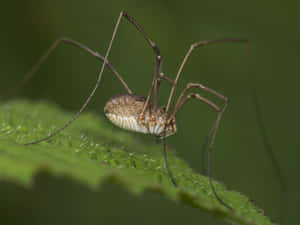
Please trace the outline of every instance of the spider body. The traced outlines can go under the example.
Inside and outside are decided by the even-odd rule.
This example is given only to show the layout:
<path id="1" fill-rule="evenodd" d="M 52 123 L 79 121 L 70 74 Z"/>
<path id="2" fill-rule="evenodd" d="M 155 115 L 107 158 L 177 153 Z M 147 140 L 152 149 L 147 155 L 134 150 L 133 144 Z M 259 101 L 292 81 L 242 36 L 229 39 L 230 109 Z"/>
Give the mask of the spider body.
<path id="1" fill-rule="evenodd" d="M 175 119 L 169 119 L 169 115 L 165 111 L 165 107 L 161 107 L 157 109 L 152 108 L 154 107 L 150 103 L 143 114 L 143 109 L 146 99 L 147 98 L 131 94 L 121 94 L 111 98 L 106 104 L 104 108 L 104 112 L 107 118 L 115 125 L 121 128 L 128 130 L 147 134 L 151 134 L 157 136 L 161 138 L 169 136 L 175 134 L 177 131 L 177 127 Z"/>

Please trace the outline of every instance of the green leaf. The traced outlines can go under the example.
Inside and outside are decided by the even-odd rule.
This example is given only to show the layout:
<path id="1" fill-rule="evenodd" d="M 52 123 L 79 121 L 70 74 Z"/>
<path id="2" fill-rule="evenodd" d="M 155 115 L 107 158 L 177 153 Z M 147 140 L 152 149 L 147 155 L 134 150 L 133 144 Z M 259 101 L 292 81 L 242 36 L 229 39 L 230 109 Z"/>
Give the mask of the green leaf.
<path id="1" fill-rule="evenodd" d="M 34 103 L 26 101 L 14 101 L 0 104 L 0 180 L 13 182 L 28 189 L 34 185 L 36 177 L 44 172 L 52 176 L 72 180 L 76 183 L 80 183 L 93 190 L 106 183 L 111 183 L 121 187 L 135 195 L 141 195 L 146 191 L 157 193 L 164 196 L 168 199 L 190 206 L 238 224 L 272 224 L 268 218 L 263 215 L 263 211 L 252 204 L 248 198 L 235 191 L 229 191 L 220 183 L 214 182 L 216 190 L 222 199 L 232 207 L 235 211 L 230 211 L 219 203 L 215 198 L 209 184 L 208 178 L 193 172 L 186 162 L 176 157 L 170 148 L 168 155 L 169 164 L 179 187 L 175 188 L 171 183 L 165 168 L 161 146 L 142 142 L 133 134 L 115 128 L 108 122 L 91 113 L 84 113 L 69 127 L 55 137 L 39 144 L 27 146 L 22 144 L 44 137 L 54 131 L 70 118 L 73 114 L 60 111 L 57 106 L 47 103 Z"/>

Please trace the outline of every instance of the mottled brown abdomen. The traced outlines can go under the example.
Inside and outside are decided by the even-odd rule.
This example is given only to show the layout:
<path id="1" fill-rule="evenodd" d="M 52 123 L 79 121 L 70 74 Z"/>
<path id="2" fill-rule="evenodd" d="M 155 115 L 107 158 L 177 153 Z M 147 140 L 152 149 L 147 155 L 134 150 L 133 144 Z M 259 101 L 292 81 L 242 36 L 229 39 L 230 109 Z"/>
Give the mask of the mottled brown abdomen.
<path id="1" fill-rule="evenodd" d="M 152 110 L 152 106 L 153 105 L 149 104 L 144 113 L 144 117 L 141 117 L 142 110 L 146 99 L 144 97 L 128 94 L 123 94 L 112 97 L 105 105 L 104 112 L 107 117 L 112 123 L 121 128 L 132 131 L 144 133 L 153 134 L 157 136 L 163 136 L 164 130 L 166 126 L 166 137 L 176 133 L 177 129 L 175 123 L 169 124 L 167 122 L 168 118 L 168 114 L 164 112 L 164 108 L 160 108 L 155 111 Z"/>

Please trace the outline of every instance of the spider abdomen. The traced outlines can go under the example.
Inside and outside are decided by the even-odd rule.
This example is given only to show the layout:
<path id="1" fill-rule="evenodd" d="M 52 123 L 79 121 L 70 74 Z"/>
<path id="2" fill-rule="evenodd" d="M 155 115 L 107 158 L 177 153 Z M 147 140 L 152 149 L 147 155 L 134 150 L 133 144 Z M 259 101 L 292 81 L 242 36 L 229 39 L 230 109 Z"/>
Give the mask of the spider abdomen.
<path id="1" fill-rule="evenodd" d="M 104 109 L 104 112 L 107 117 L 112 123 L 121 128 L 132 131 L 148 134 L 152 134 L 158 136 L 163 136 L 164 130 L 166 126 L 166 132 L 165 137 L 175 133 L 177 129 L 176 130 L 176 125 L 169 126 L 171 125 L 167 123 L 168 118 L 168 114 L 164 112 L 164 111 L 161 107 L 155 111 L 152 110 L 151 104 L 149 104 L 144 113 L 143 118 L 141 115 L 145 101 L 144 97 L 128 94 L 124 94 L 115 96 L 108 101 Z"/>

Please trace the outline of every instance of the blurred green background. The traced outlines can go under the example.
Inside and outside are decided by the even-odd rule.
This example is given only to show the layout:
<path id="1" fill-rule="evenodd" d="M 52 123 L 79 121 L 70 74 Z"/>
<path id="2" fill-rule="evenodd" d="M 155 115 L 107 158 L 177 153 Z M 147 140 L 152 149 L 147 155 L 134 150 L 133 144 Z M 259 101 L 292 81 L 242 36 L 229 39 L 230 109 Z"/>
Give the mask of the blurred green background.
<path id="1" fill-rule="evenodd" d="M 297 90 L 299 82 L 299 12 L 299 5 L 292 1 L 231 1 L 136 1 L 132 0 L 106 1 L 87 0 L 83 1 L 56 0 L 48 1 L 22 1 L 12 0 L 1 2 L 0 69 L 1 78 L 0 87 L 1 92 L 14 85 L 55 39 L 61 36 L 66 36 L 83 43 L 104 55 L 120 10 L 124 9 L 137 20 L 156 43 L 164 56 L 163 70 L 167 76 L 174 77 L 183 58 L 190 45 L 196 41 L 228 37 L 246 37 L 250 39 L 258 91 L 263 109 L 264 120 L 276 154 L 279 160 L 288 185 L 286 216 L 286 224 L 297 224 L 298 205 L 300 198 L 298 193 L 300 188 L 298 158 L 299 143 L 297 139 L 299 107 Z M 265 214 L 273 218 L 277 218 L 279 199 L 279 186 L 274 176 L 274 172 L 263 148 L 255 117 L 251 96 L 251 90 L 249 60 L 245 46 L 238 44 L 217 44 L 195 51 L 185 67 L 179 83 L 177 95 L 188 82 L 199 82 L 220 92 L 231 99 L 230 106 L 224 116 L 216 141 L 213 157 L 213 177 L 224 183 L 231 189 L 244 193 L 265 210 Z M 71 46 L 61 45 L 42 67 L 38 75 L 19 93 L 19 97 L 56 102 L 67 110 L 76 111 L 82 104 L 94 85 L 101 64 L 91 56 Z M 109 58 L 111 62 L 123 76 L 130 88 L 139 95 L 146 95 L 152 78 L 154 61 L 154 55 L 151 49 L 131 24 L 123 19 Z M 168 139 L 168 144 L 174 147 L 178 156 L 187 160 L 195 171 L 200 172 L 200 148 L 204 138 L 217 114 L 205 105 L 192 100 L 178 113 L 177 120 L 179 128 L 178 134 Z M 191 224 L 224 224 L 194 209 L 190 209 L 159 199 L 154 200 L 147 195 L 147 208 L 139 208 L 141 218 L 146 222 L 141 224 L 159 223 L 161 216 L 165 218 L 164 223 L 177 224 L 187 221 Z M 102 116 L 105 102 L 112 96 L 125 91 L 110 71 L 106 70 L 101 85 L 88 108 Z M 161 104 L 166 104 L 169 91 L 169 84 L 163 84 L 161 95 Z M 132 215 L 133 219 L 124 220 L 123 223 L 134 223 L 134 215 L 125 213 L 136 209 L 125 206 L 122 210 L 123 215 Z M 137 138 L 144 138 L 149 142 L 154 138 L 136 134 Z M 160 210 L 153 210 L 160 203 Z M 141 200 L 131 204 L 143 204 Z M 179 220 L 180 215 L 184 220 Z M 130 198 L 126 201 L 132 202 Z"/>

